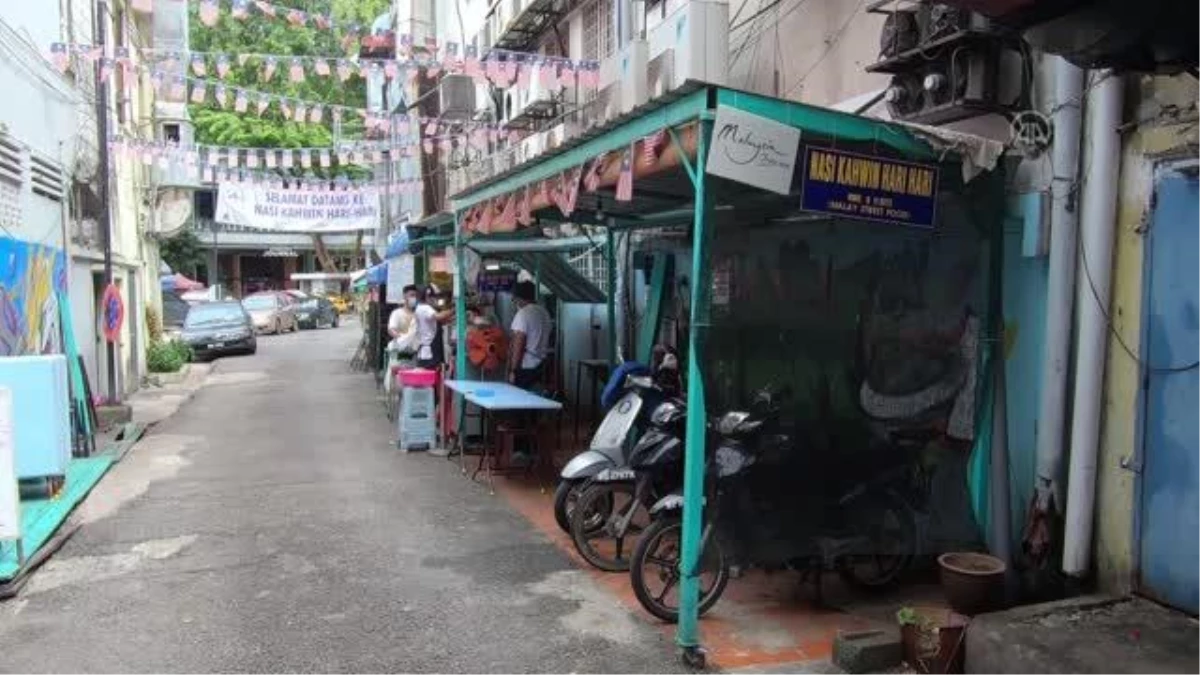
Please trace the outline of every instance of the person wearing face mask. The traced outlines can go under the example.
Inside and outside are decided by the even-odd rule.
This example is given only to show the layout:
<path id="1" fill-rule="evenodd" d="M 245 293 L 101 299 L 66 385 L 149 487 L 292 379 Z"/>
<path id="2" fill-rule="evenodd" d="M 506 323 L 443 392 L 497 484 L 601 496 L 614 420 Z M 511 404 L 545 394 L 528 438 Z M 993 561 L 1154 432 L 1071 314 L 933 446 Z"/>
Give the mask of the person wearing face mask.
<path id="1" fill-rule="evenodd" d="M 445 360 L 445 351 L 442 326 L 453 318 L 453 308 L 439 312 L 425 301 L 431 288 L 420 289 L 415 286 L 407 286 L 404 291 L 407 308 L 412 312 L 416 326 L 417 349 L 416 354 L 417 367 L 439 371 Z"/>
<path id="2" fill-rule="evenodd" d="M 512 334 L 509 364 L 509 381 L 516 386 L 528 390 L 538 384 L 542 377 L 544 362 L 549 352 L 553 323 L 548 311 L 536 302 L 536 288 L 533 282 L 523 281 L 516 285 L 513 294 L 514 302 L 517 308 L 511 327 Z"/>

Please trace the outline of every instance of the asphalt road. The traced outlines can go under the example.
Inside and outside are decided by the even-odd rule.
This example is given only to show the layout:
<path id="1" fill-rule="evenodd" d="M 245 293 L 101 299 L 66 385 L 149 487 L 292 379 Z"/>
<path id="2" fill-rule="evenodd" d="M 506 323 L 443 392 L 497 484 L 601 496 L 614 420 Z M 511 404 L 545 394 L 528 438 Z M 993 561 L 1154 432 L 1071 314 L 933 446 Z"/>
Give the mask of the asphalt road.
<path id="1" fill-rule="evenodd" d="M 461 477 L 453 463 L 419 453 L 400 455 L 390 443 L 390 430 L 369 375 L 351 372 L 347 364 L 360 333 L 356 323 L 339 328 L 260 338 L 258 355 L 220 360 L 205 385 L 178 413 L 158 425 L 104 480 L 81 511 L 82 529 L 33 578 L 19 597 L 0 605 L 0 670 L 17 672 L 402 671 L 429 672 L 677 672 L 671 644 L 652 626 L 627 611 L 501 501 Z"/>

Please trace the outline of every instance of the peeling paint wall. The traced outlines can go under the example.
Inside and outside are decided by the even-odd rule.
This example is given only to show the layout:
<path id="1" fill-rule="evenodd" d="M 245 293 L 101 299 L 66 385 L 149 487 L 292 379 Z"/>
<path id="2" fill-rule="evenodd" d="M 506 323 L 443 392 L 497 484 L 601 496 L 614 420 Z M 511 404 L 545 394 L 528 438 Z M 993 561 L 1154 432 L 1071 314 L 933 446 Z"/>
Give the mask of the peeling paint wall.
<path id="1" fill-rule="evenodd" d="M 1196 80 L 1187 75 L 1171 77 L 1145 77 L 1127 81 L 1126 121 L 1131 124 L 1122 151 L 1110 316 L 1114 331 L 1135 353 L 1142 353 L 1141 339 L 1144 265 L 1143 231 L 1151 210 L 1155 167 L 1174 159 L 1195 158 L 1198 138 L 1195 109 L 1198 93 Z M 1125 352 L 1115 336 L 1110 336 L 1107 357 L 1100 446 L 1097 474 L 1095 557 L 1099 585 L 1106 591 L 1125 592 L 1132 590 L 1134 579 L 1134 520 L 1138 507 L 1135 498 L 1135 473 L 1122 465 L 1134 455 L 1139 435 L 1138 395 L 1140 378 L 1138 363 Z M 1174 111 L 1183 111 L 1176 119 Z"/>

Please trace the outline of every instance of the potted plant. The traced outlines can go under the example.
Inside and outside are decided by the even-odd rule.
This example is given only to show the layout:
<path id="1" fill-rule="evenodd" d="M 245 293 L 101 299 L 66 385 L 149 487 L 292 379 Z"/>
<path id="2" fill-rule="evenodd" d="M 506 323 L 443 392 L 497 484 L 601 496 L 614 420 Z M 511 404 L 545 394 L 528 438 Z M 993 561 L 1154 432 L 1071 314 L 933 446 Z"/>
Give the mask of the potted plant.
<path id="1" fill-rule="evenodd" d="M 927 607 L 903 607 L 897 613 L 897 619 L 900 629 L 902 652 L 908 665 L 919 673 L 963 673 L 965 649 L 964 642 L 967 619 L 945 608 Z"/>

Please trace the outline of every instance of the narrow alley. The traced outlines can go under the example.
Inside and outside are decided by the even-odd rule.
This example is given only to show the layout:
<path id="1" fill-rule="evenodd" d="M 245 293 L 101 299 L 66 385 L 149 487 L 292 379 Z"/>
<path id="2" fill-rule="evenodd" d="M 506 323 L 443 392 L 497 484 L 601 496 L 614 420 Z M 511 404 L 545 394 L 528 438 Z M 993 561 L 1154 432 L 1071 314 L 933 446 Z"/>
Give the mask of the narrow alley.
<path id="1" fill-rule="evenodd" d="M 14 672 L 464 672 L 671 672 L 679 669 L 666 636 L 616 602 L 505 503 L 463 479 L 455 465 L 433 456 L 397 453 L 370 378 L 346 367 L 360 330 L 353 324 L 334 330 L 307 331 L 261 341 L 258 355 L 219 360 L 203 389 L 175 415 L 155 427 L 103 481 L 77 516 L 89 521 L 32 579 L 18 598 L 0 606 L 0 669 Z"/>

